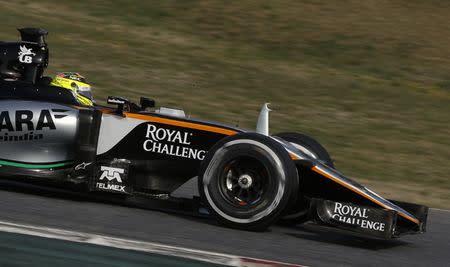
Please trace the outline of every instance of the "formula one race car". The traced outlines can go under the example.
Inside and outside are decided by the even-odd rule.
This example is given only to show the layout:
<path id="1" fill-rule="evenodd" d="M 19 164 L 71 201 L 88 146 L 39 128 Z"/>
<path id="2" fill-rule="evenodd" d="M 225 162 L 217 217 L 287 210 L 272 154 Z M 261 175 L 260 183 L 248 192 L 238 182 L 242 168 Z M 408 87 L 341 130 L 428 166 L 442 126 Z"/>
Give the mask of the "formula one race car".
<path id="1" fill-rule="evenodd" d="M 262 230 L 279 220 L 289 224 L 299 224 L 310 220 L 323 224 L 382 238 L 392 238 L 407 233 L 425 233 L 428 208 L 423 206 L 387 200 L 360 184 L 344 176 L 336 170 L 328 153 L 315 139 L 299 133 L 284 133 L 269 135 L 269 107 L 264 105 L 259 116 L 256 132 L 212 122 L 188 118 L 182 110 L 166 108 L 156 108 L 153 100 L 142 97 L 139 106 L 121 97 L 109 97 L 107 103 L 113 107 L 98 106 L 88 107 L 80 105 L 71 91 L 49 85 L 42 76 L 48 63 L 48 47 L 45 39 L 47 32 L 41 29 L 28 28 L 20 30 L 22 38 L 19 42 L 0 42 L 0 176 L 4 179 L 13 179 L 27 182 L 48 181 L 70 184 L 75 188 L 82 188 L 89 194 L 128 201 L 138 198 L 172 200 L 171 193 L 191 178 L 198 177 L 199 207 L 203 207 L 217 220 L 230 227 L 248 230 Z"/>

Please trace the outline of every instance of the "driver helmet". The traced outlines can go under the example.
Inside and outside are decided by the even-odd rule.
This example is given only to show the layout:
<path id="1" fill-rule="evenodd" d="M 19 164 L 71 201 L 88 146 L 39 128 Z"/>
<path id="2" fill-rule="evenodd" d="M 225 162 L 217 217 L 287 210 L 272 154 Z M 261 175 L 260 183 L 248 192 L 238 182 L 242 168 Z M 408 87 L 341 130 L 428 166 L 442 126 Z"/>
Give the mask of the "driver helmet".
<path id="1" fill-rule="evenodd" d="M 62 72 L 57 74 L 50 84 L 50 85 L 64 88 L 69 90 L 73 93 L 77 100 L 80 104 L 88 106 L 92 106 L 94 101 L 93 96 L 91 91 L 91 87 L 83 76 L 78 73 L 74 72 Z"/>

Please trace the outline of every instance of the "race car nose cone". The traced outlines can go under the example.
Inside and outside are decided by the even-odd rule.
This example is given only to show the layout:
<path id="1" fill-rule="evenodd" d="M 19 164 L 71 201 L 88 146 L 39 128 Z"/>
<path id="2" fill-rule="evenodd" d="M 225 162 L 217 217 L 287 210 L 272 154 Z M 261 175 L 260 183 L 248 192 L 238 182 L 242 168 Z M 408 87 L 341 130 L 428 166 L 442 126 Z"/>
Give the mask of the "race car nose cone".
<path id="1" fill-rule="evenodd" d="M 238 179 L 238 183 L 240 187 L 244 189 L 248 189 L 252 184 L 253 181 L 252 180 L 251 176 L 250 176 L 246 174 L 242 174 Z"/>

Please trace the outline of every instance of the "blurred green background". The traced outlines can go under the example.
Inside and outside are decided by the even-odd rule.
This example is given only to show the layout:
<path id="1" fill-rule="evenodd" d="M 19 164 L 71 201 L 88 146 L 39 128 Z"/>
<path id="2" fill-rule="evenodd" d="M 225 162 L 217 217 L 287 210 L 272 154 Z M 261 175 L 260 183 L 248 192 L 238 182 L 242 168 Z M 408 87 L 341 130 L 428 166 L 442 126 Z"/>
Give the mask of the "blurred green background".
<path id="1" fill-rule="evenodd" d="M 339 170 L 391 198 L 417 202 L 435 207 L 450 208 L 450 124 L 450 22 L 450 2 L 406 0 L 326 1 L 322 0 L 308 1 L 283 0 L 273 1 L 198 1 L 78 0 L 0 1 L 0 40 L 18 40 L 17 28 L 28 26 L 43 27 L 50 31 L 49 42 L 51 53 L 49 75 L 61 71 L 79 71 L 93 84 L 97 100 L 110 95 L 120 95 L 135 100 L 141 95 L 155 98 L 160 105 L 184 108 L 190 116 L 226 122 L 248 128 L 254 128 L 260 107 L 264 102 L 272 102 L 271 132 L 298 131 L 313 135 L 329 150 Z"/>

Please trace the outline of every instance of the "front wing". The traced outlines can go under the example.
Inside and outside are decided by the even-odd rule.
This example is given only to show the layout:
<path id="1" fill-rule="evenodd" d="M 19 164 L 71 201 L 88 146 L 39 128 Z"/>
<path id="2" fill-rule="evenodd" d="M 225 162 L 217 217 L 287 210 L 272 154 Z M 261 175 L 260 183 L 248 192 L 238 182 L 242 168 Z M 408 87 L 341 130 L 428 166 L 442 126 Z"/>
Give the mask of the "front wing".
<path id="1" fill-rule="evenodd" d="M 346 230 L 363 234 L 368 236 L 385 239 L 394 238 L 406 233 L 422 233 L 426 231 L 426 217 L 428 213 L 428 208 L 421 206 L 420 215 L 422 223 L 417 226 L 412 226 L 408 229 L 399 225 L 399 216 L 398 211 L 386 209 L 359 205 L 352 203 L 339 202 L 321 199 L 312 199 L 309 211 L 310 218 L 317 223 L 326 225 Z"/>
<path id="2" fill-rule="evenodd" d="M 426 223 L 428 211 L 428 207 L 420 205 L 390 200 L 385 199 L 371 190 L 351 179 L 341 174 L 333 168 L 327 166 L 319 161 L 313 160 L 294 161 L 302 174 L 299 194 L 310 200 L 309 203 L 309 219 L 319 223 L 380 238 L 390 238 L 397 237 L 404 234 L 421 233 L 426 232 Z"/>

